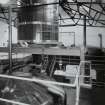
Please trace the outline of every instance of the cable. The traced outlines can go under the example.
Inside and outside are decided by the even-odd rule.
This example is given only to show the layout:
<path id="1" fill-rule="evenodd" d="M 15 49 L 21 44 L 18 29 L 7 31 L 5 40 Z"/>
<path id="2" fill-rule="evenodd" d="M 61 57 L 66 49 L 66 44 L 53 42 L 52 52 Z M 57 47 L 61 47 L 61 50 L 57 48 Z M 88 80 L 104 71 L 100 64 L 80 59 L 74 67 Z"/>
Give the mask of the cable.
<path id="1" fill-rule="evenodd" d="M 73 21 L 75 25 L 77 25 L 81 18 L 81 15 L 79 15 L 79 19 L 75 22 L 74 18 L 75 19 L 74 17 L 76 16 L 76 11 L 74 15 L 72 11 L 72 10 L 69 5 L 67 1 L 66 3 L 62 4 L 61 6 L 63 9 L 70 17 Z M 72 15 L 73 15 L 73 16 L 72 17 Z"/>

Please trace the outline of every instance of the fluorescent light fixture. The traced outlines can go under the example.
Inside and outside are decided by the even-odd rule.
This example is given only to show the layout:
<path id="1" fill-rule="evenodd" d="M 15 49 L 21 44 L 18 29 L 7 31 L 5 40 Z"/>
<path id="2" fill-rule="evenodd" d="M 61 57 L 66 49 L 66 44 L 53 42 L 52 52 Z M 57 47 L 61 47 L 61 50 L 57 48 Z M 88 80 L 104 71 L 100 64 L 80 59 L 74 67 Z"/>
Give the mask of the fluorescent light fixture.
<path id="1" fill-rule="evenodd" d="M 11 0 L 0 0 L 0 4 L 6 4 Z"/>

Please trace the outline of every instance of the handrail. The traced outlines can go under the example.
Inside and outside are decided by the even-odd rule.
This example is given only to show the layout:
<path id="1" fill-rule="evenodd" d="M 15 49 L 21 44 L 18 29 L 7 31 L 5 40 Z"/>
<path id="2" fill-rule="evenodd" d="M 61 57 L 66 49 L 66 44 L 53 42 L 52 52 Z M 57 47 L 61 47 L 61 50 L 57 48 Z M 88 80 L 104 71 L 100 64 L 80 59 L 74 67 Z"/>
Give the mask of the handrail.
<path id="1" fill-rule="evenodd" d="M 35 78 L 29 78 L 19 77 L 7 75 L 4 75 L 0 74 L 1 79 L 2 78 L 13 79 L 25 81 L 31 82 L 42 83 L 55 85 L 64 86 L 71 87 L 75 87 L 75 84 L 71 84 L 58 82 L 45 80 L 40 79 L 33 77 Z"/>
<path id="2" fill-rule="evenodd" d="M 81 76 L 80 73 L 80 71 L 82 63 L 86 62 L 85 61 L 81 61 L 78 68 L 77 73 L 75 77 L 75 82 L 72 84 L 58 82 L 45 80 L 40 79 L 36 78 L 29 78 L 19 77 L 7 75 L 0 74 L 0 78 L 14 79 L 19 80 L 31 82 L 40 83 L 45 84 L 43 83 L 47 84 L 56 85 L 62 86 L 65 86 L 73 88 L 77 87 L 76 88 L 76 101 L 75 105 L 79 105 L 79 101 L 80 91 L 81 84 L 80 83 L 80 77 L 84 77 L 86 76 Z M 15 102 L 15 104 L 20 105 L 30 105 L 28 104 L 23 104 L 22 102 L 22 104 L 18 102 L 10 100 L 6 99 L 0 98 L 0 101 L 2 101 L 10 103 L 14 103 Z"/>
<path id="3" fill-rule="evenodd" d="M 76 100 L 75 105 L 79 105 L 79 101 L 80 91 L 80 79 L 79 81 L 80 77 L 79 79 L 80 72 L 80 68 L 82 63 L 81 61 L 78 68 L 78 72 L 77 73 L 75 83 L 76 81 L 75 85 L 76 83 Z"/>
<path id="4" fill-rule="evenodd" d="M 57 82 L 45 80 L 43 80 L 36 78 L 30 78 L 32 79 L 29 78 L 19 77 L 7 75 L 4 75 L 0 74 L 0 78 L 14 79 L 19 80 L 31 82 L 41 83 L 44 84 L 44 83 L 47 84 L 55 85 L 64 86 L 75 88 L 77 86 L 74 84 L 70 84 Z M 27 104 L 15 101 L 2 98 L 0 98 L 0 102 L 1 101 L 14 104 L 21 105 L 29 105 L 31 104 Z"/>
<path id="5" fill-rule="evenodd" d="M 89 76 L 80 75 L 80 72 L 82 63 L 92 63 L 89 61 L 81 61 L 78 68 L 78 72 L 77 73 L 75 83 L 76 81 L 75 85 L 76 83 L 76 101 L 75 105 L 79 105 L 79 101 L 80 91 L 80 87 L 82 86 L 86 86 L 90 87 L 90 85 L 86 84 L 85 85 L 81 83 L 80 82 L 80 78 L 83 77 L 81 78 L 86 77 L 90 77 L 91 79 L 91 75 Z M 90 69 L 91 71 L 91 66 Z"/>
<path id="6" fill-rule="evenodd" d="M 10 103 L 18 105 L 29 105 L 31 104 L 20 103 L 22 102 L 17 102 L 13 100 L 3 99 L 5 98 L 0 98 L 0 101 Z"/>

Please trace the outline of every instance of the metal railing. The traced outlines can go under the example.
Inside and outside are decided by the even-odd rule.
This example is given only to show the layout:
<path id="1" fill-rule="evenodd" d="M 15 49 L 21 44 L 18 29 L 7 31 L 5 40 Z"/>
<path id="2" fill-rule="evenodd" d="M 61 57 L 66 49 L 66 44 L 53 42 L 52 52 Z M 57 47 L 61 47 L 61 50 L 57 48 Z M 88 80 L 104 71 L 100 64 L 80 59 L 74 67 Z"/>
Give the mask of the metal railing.
<path id="1" fill-rule="evenodd" d="M 12 79 L 24 81 L 31 82 L 39 83 L 44 84 L 49 84 L 53 85 L 64 86 L 72 88 L 76 88 L 76 100 L 75 105 L 79 105 L 79 101 L 80 91 L 81 83 L 80 78 L 82 78 L 86 76 L 82 76 L 80 75 L 81 67 L 82 64 L 86 62 L 85 61 L 83 62 L 84 61 L 80 62 L 80 64 L 77 71 L 75 78 L 75 82 L 73 84 L 65 83 L 58 82 L 45 80 L 43 80 L 33 77 L 35 78 L 29 78 L 19 77 L 7 75 L 4 75 L 0 74 L 0 78 Z M 27 104 L 15 101 L 2 98 L 0 98 L 0 102 L 1 101 L 14 104 L 19 105 L 30 105 L 28 104 Z"/>

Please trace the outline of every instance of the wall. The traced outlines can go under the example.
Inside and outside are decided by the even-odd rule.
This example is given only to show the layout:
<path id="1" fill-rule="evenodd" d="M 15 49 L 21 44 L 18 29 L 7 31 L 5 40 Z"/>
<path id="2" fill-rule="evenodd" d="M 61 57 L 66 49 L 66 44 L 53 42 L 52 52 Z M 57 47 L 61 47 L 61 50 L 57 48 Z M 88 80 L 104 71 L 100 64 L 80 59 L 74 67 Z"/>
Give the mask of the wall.
<path id="1" fill-rule="evenodd" d="M 83 27 L 81 26 L 73 26 L 71 27 L 60 27 L 59 30 L 60 34 L 59 32 L 59 42 L 61 42 L 61 41 L 68 46 L 72 45 L 74 41 L 72 40 L 74 40 L 73 37 L 68 37 L 67 31 L 68 32 L 74 32 L 75 34 L 75 45 L 77 46 L 81 46 L 83 42 Z M 100 45 L 100 40 L 98 34 L 102 34 L 103 38 L 103 46 L 105 49 L 105 40 L 104 42 L 105 38 L 105 28 L 88 27 L 87 27 L 87 45 L 90 46 L 99 47 Z M 8 38 L 8 24 L 4 23 L 5 22 L 0 22 L 0 46 L 7 46 Z M 13 43 L 17 43 L 17 30 L 14 26 L 12 29 L 12 36 L 13 34 L 12 39 Z M 63 33 L 63 38 L 61 35 L 62 31 Z M 66 34 L 64 33 L 65 31 L 66 33 Z M 65 37 L 67 38 L 64 38 Z"/>
<path id="2" fill-rule="evenodd" d="M 1 22 L 0 20 L 0 46 L 2 46 L 6 47 L 8 43 L 8 35 L 9 37 L 8 32 L 9 34 L 8 29 L 8 24 L 4 22 Z M 17 29 L 14 27 L 12 27 L 12 41 L 13 43 L 17 43 Z"/>
<path id="3" fill-rule="evenodd" d="M 74 26 L 72 27 L 61 27 L 59 30 L 60 34 L 59 32 L 59 41 L 62 41 L 63 40 L 63 43 L 70 42 L 74 42 L 72 41 L 73 39 L 72 37 L 70 40 L 70 37 L 66 38 L 68 41 L 64 42 L 63 38 L 62 40 L 61 37 L 62 36 L 60 36 L 62 32 L 73 32 L 75 33 L 75 45 L 77 46 L 81 46 L 83 42 L 82 36 L 83 34 L 83 28 L 78 26 Z M 62 35 L 66 37 L 67 37 L 65 33 Z"/>
<path id="4" fill-rule="evenodd" d="M 88 46 L 91 46 L 100 47 L 100 39 L 98 35 L 98 34 L 102 34 L 102 38 L 103 36 L 102 41 L 103 46 L 105 49 L 105 40 L 104 42 L 105 38 L 105 28 L 98 28 L 100 27 L 96 28 L 97 27 L 94 28 L 90 27 L 92 28 L 88 27 L 87 28 L 87 42 Z"/>
<path id="5" fill-rule="evenodd" d="M 101 28 L 97 27 L 99 28 L 95 27 L 87 27 L 87 32 L 86 30 L 87 34 L 87 46 L 100 47 L 100 40 L 98 34 L 102 34 L 103 39 L 103 43 L 102 41 L 103 44 L 104 49 L 105 47 L 105 40 L 104 42 L 105 38 L 105 28 Z M 72 41 L 73 39 L 69 37 L 65 39 L 69 40 L 67 41 L 63 40 L 62 37 L 63 39 L 62 34 L 61 36 L 60 32 L 75 32 L 75 42 L 76 46 L 81 46 L 83 43 L 83 26 L 74 26 L 70 27 L 60 27 L 59 31 L 59 41 L 61 41 L 65 44 L 66 42 L 66 46 L 68 41 L 69 43 L 68 42 L 69 47 L 70 45 L 69 46 L 70 42 L 74 42 Z M 62 18 L 69 18 L 69 16 L 64 12 L 62 8 L 59 8 L 59 13 L 61 14 Z M 63 25 L 70 24 L 74 24 L 72 20 L 64 20 L 59 22 L 61 23 L 59 24 Z M 83 24 L 83 21 L 80 21 L 79 24 Z M 63 36 L 66 36 L 65 33 Z"/>
<path id="6" fill-rule="evenodd" d="M 99 28 L 95 27 L 87 27 L 87 32 L 86 30 L 87 34 L 87 46 L 100 47 L 100 40 L 98 34 L 102 34 L 103 40 L 102 38 L 103 41 L 102 42 L 104 49 L 105 47 L 105 40 L 104 42 L 105 38 L 105 28 L 101 28 L 97 27 Z M 75 32 L 75 42 L 76 46 L 81 46 L 83 43 L 83 27 L 81 26 L 74 26 L 72 27 L 64 27 L 60 28 L 60 30 L 58 31 L 63 32 Z M 72 42 L 73 39 L 71 37 L 71 40 L 69 36 L 68 38 L 65 38 L 68 40 Z M 58 40 L 61 41 L 63 40 L 63 43 L 65 43 L 63 39 Z M 59 37 L 61 37 L 60 34 L 59 32 Z M 64 36 L 66 36 L 65 33 Z"/>

